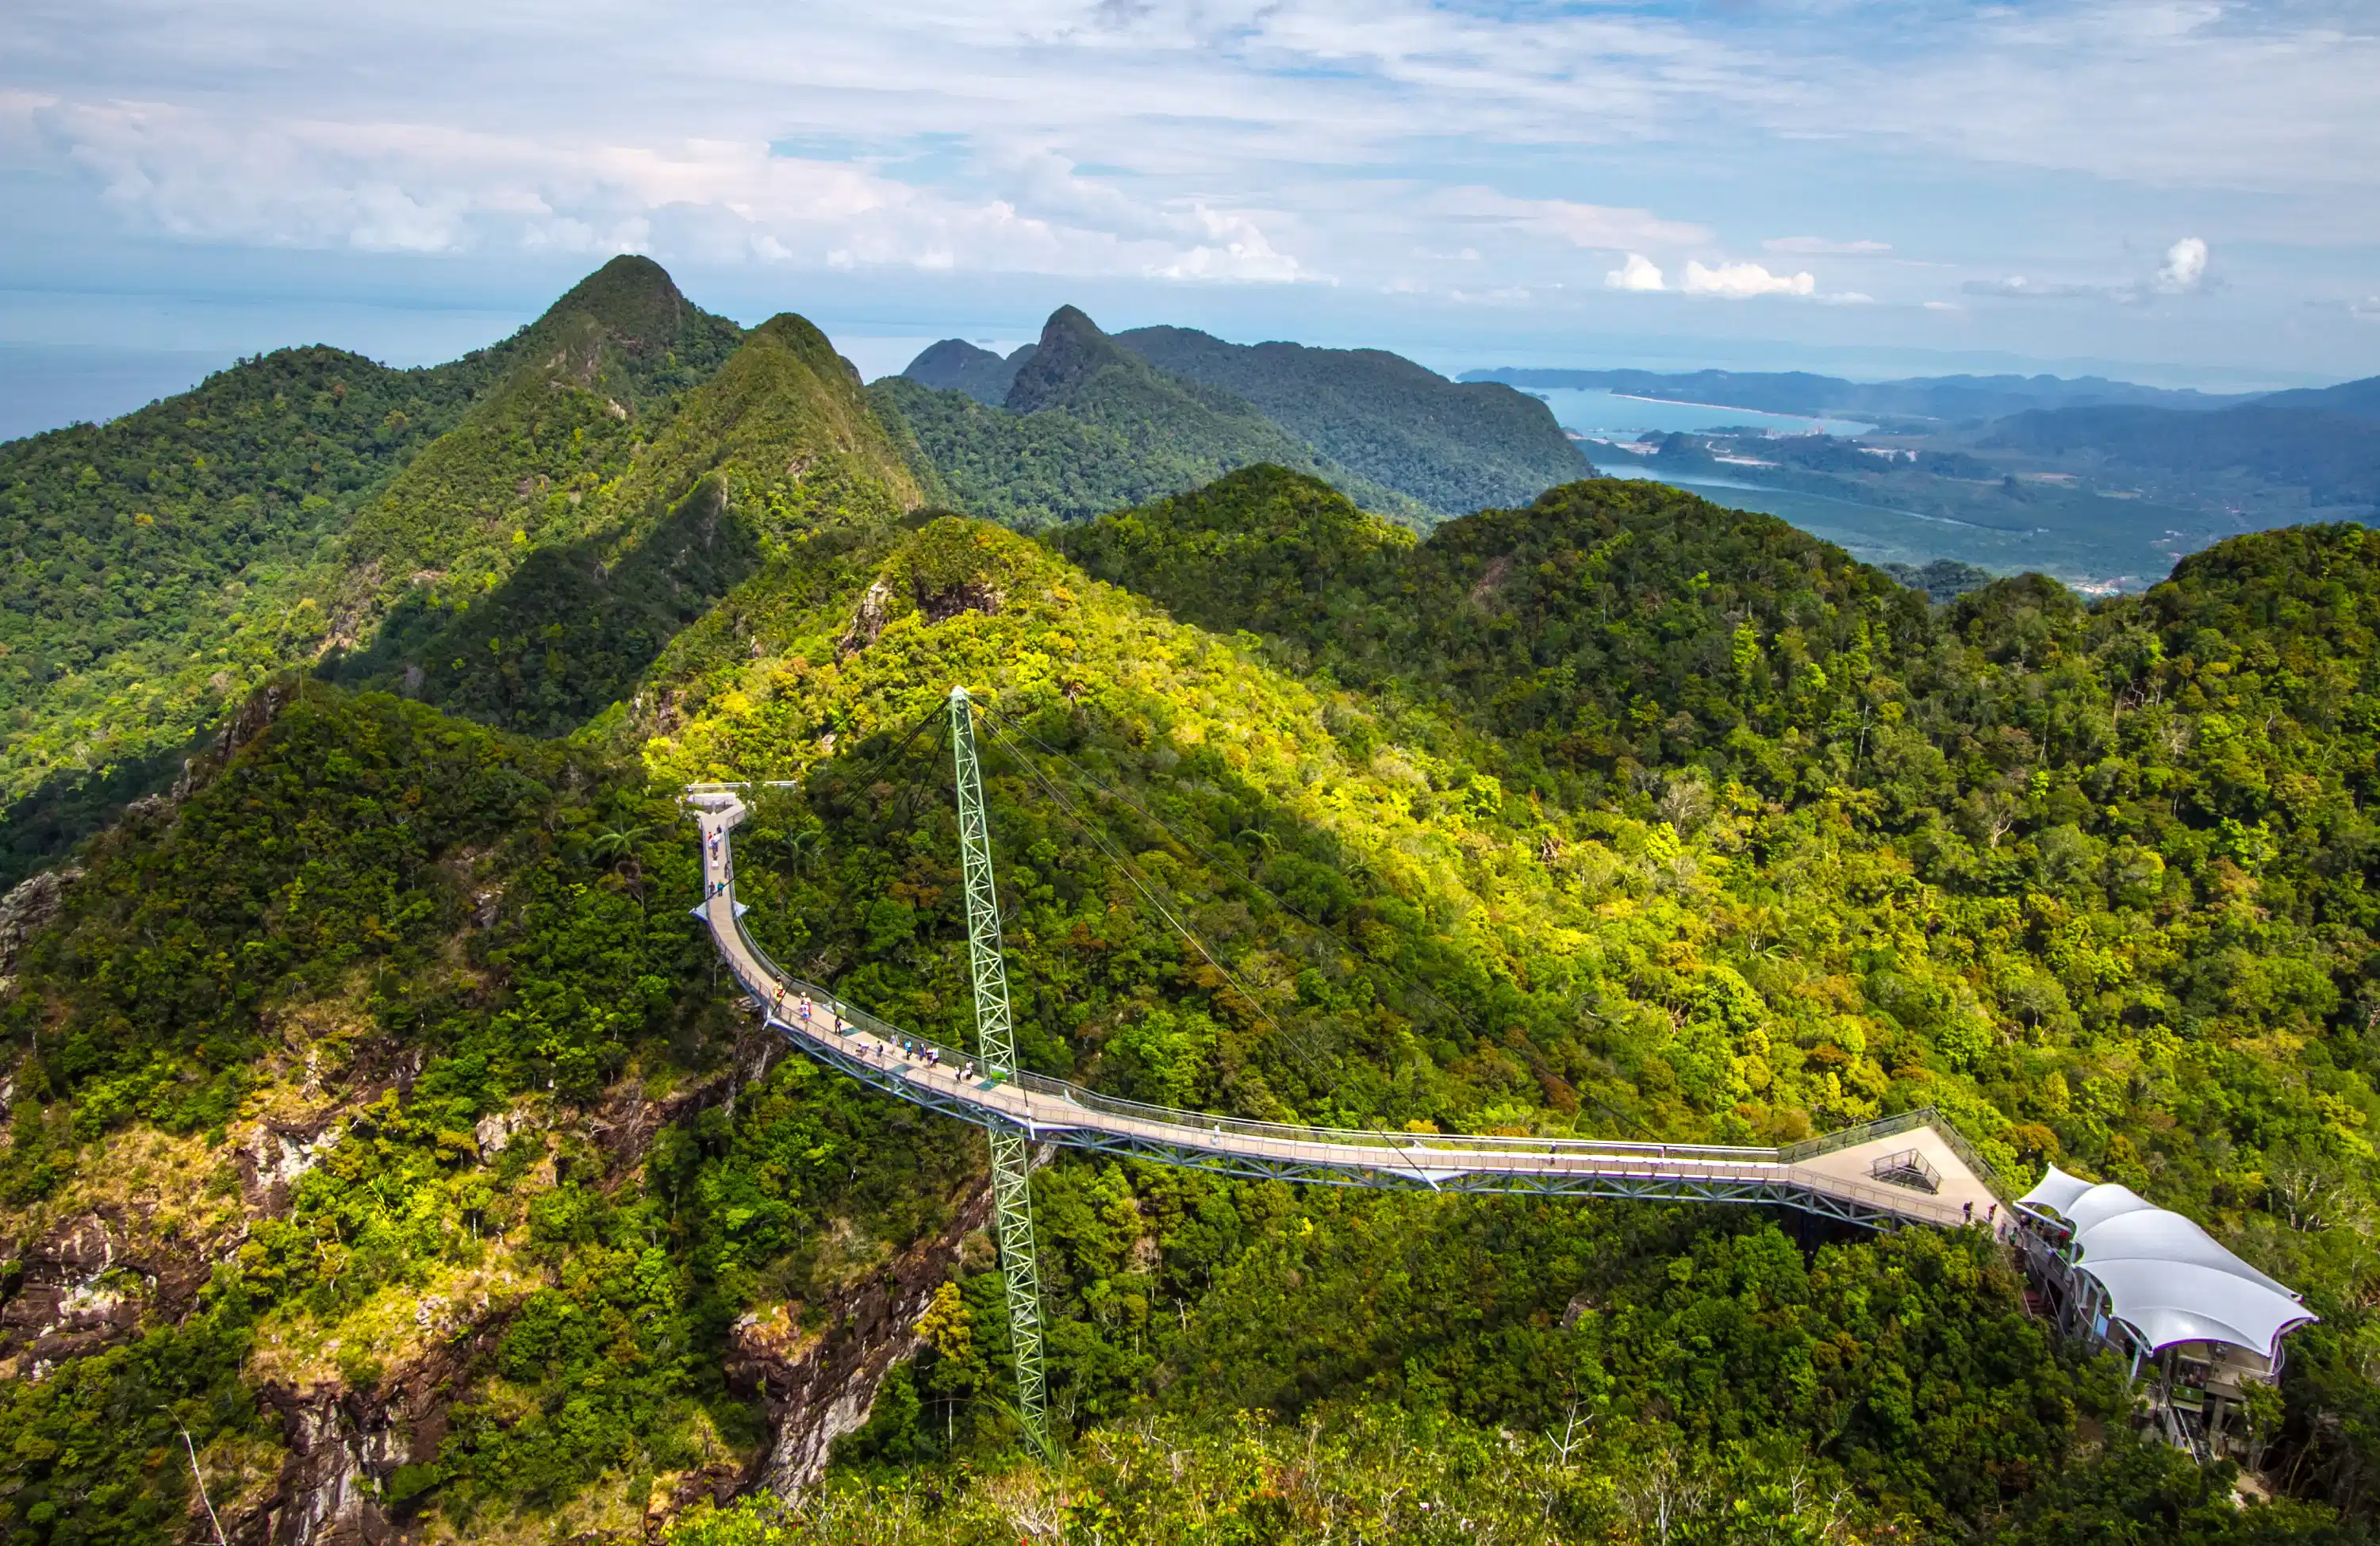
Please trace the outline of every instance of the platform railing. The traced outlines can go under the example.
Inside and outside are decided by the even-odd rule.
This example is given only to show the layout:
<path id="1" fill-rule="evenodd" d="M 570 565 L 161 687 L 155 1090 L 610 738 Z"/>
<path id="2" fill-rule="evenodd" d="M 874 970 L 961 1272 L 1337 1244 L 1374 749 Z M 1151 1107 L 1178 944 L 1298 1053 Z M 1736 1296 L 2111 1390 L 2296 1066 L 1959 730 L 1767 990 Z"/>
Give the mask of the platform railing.
<path id="1" fill-rule="evenodd" d="M 1315 1127 L 1223 1116 L 1132 1101 L 1038 1074 L 1021 1072 L 1007 1083 L 1024 1095 L 1024 1112 L 998 1112 L 994 1100 L 974 1103 L 1043 1133 L 1091 1129 L 1174 1146 L 1220 1149 L 1224 1138 L 1237 1140 L 1234 1149 L 1296 1163 L 1413 1169 L 1426 1175 L 1447 1175 L 1428 1166 L 1434 1156 L 1471 1158 L 1462 1170 L 1590 1171 L 1804 1188 L 1896 1214 L 1945 1224 L 1961 1222 L 1958 1211 L 1906 1190 L 1804 1169 L 1800 1162 L 1882 1137 L 1931 1126 L 1997 1194 L 1995 1173 L 1934 1107 L 1924 1107 L 1782 1147 Z M 732 924 L 743 955 L 764 974 L 755 981 L 730 951 L 729 966 L 747 993 L 764 1009 L 806 996 L 828 1018 L 803 1028 L 782 1008 L 773 1014 L 775 1021 L 830 1048 L 849 1035 L 940 1058 L 935 1073 L 954 1078 L 975 1054 L 908 1033 L 784 969 L 763 949 L 738 915 Z M 1332 1151 L 1359 1150 L 1395 1157 L 1377 1162 L 1351 1153 L 1335 1161 L 1326 1156 Z M 694 792 L 733 801 L 733 786 L 712 786 Z M 910 1078 L 921 1071 L 906 1058 L 897 1071 Z M 1476 1162 L 1494 1156 L 1511 1164 L 1483 1166 Z"/>
<path id="2" fill-rule="evenodd" d="M 1778 1153 L 1789 1163 L 1796 1163 L 1879 1139 L 1926 1128 L 1934 1129 L 1946 1145 L 1993 1194 L 2004 1201 L 2010 1196 L 1997 1170 L 1938 1107 L 1929 1105 L 1882 1117 L 1848 1129 L 1840 1129 L 1782 1147 Z"/>
<path id="3" fill-rule="evenodd" d="M 1091 1116 L 1146 1127 L 1152 1140 L 1184 1143 L 1225 1137 L 1256 1141 L 1263 1153 L 1288 1159 L 1312 1149 L 1390 1151 L 1404 1164 L 1426 1166 L 1432 1155 L 1502 1155 L 1516 1161 L 1550 1158 L 1624 1171 L 1655 1161 L 1665 1173 L 1705 1175 L 1715 1179 L 1768 1180 L 1818 1188 L 1845 1200 L 1943 1223 L 1958 1222 L 1958 1211 L 1900 1189 L 1803 1170 L 1794 1162 L 1878 1135 L 1855 1129 L 1846 1143 L 1814 1141 L 1789 1150 L 1758 1147 L 1487 1135 L 1431 1134 L 1304 1126 L 1232 1117 L 1125 1100 L 1041 1075 L 1022 1072 L 1013 1082 L 1027 1095 L 1032 1127 L 1049 1132 L 1079 1126 L 1110 1126 L 1078 1121 L 1052 1104 Z M 735 925 L 745 952 L 769 974 L 765 982 L 738 981 L 764 1005 L 782 985 L 789 1002 L 805 994 L 818 1009 L 858 1034 L 887 1045 L 939 1055 L 942 1071 L 953 1073 L 973 1060 L 972 1053 L 913 1034 L 786 972 L 760 948 L 739 918 Z M 811 1036 L 829 1043 L 840 1033 L 822 1022 L 810 1028 Z M 1887 1130 L 1904 1131 L 1925 1123 L 1906 1121 L 1907 1113 Z"/>

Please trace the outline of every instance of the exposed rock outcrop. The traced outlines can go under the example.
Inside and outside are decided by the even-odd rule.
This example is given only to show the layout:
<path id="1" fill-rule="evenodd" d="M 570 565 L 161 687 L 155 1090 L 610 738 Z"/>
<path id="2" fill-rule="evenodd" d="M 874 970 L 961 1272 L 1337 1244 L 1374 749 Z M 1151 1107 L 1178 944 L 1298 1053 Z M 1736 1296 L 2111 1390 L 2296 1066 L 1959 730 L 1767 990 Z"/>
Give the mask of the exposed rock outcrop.
<path id="1" fill-rule="evenodd" d="M 68 868 L 35 874 L 0 897 L 0 992 L 6 992 L 25 942 L 57 915 L 62 908 L 67 887 L 83 873 L 79 869 Z"/>
<path id="2" fill-rule="evenodd" d="M 132 1259 L 120 1225 L 95 1213 L 74 1219 L 21 1250 L 5 1302 L 0 1302 L 0 1369 L 18 1377 L 39 1379 L 62 1361 L 91 1353 L 129 1337 L 140 1326 L 143 1307 L 158 1286 L 157 1263 Z M 201 1276 L 185 1271 L 176 1286 L 193 1292 Z"/>
<path id="3" fill-rule="evenodd" d="M 889 584 L 881 576 L 872 583 L 863 597 L 852 623 L 836 646 L 836 658 L 841 661 L 873 645 L 880 634 L 888 620 L 888 605 L 892 593 Z"/>
<path id="4" fill-rule="evenodd" d="M 240 1522 L 242 1538 L 272 1546 L 377 1546 L 411 1539 L 401 1507 L 383 1502 L 383 1488 L 400 1467 L 435 1455 L 446 1431 L 453 1395 L 504 1332 L 504 1316 L 480 1318 L 457 1335 L 431 1343 L 424 1356 L 369 1390 L 297 1390 L 268 1384 L 260 1394 L 281 1417 L 287 1455 L 278 1487 L 258 1514 Z"/>
<path id="5" fill-rule="evenodd" d="M 728 1375 L 738 1393 L 765 1396 L 772 1439 L 748 1480 L 750 1486 L 783 1493 L 809 1485 L 821 1477 L 834 1439 L 865 1424 L 878 1390 L 893 1366 L 917 1351 L 919 1340 L 916 1327 L 970 1235 L 987 1226 L 993 1202 L 987 1182 L 963 1197 L 945 1226 L 876 1273 L 845 1299 L 823 1306 L 825 1332 L 805 1332 L 788 1306 L 742 1318 L 733 1331 Z"/>

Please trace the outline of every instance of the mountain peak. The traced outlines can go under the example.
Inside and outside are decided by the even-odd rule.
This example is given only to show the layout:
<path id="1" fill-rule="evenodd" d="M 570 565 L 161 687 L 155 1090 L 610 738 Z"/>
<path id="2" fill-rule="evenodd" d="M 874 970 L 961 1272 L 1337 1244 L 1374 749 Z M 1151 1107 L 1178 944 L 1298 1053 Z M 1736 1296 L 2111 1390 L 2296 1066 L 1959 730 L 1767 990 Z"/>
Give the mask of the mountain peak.
<path id="1" fill-rule="evenodd" d="M 1004 404 L 1012 412 L 1029 413 L 1064 402 L 1087 378 L 1118 364 L 1145 374 L 1149 370 L 1144 362 L 1116 344 L 1084 312 L 1071 305 L 1061 307 L 1049 317 L 1035 352 L 1017 372 Z"/>
<path id="2" fill-rule="evenodd" d="M 665 269 L 647 257 L 625 254 L 609 260 L 558 298 L 537 321 L 495 350 L 494 358 L 502 371 L 540 372 L 590 388 L 600 377 L 611 377 L 607 393 L 631 407 L 650 392 L 679 390 L 712 371 L 742 341 L 743 330 L 731 320 L 707 312 L 684 296 Z"/>
<path id="3" fill-rule="evenodd" d="M 1002 406 L 1019 368 L 1038 352 L 1038 344 L 1026 344 L 1004 357 L 958 338 L 943 339 L 925 349 L 899 374 L 932 389 L 961 391 L 989 406 Z"/>
<path id="4" fill-rule="evenodd" d="M 682 294 L 666 270 L 648 257 L 625 253 L 610 260 L 561 296 L 540 320 L 540 327 L 572 315 L 591 317 L 632 352 L 642 353 L 674 340 L 689 313 L 698 310 Z"/>

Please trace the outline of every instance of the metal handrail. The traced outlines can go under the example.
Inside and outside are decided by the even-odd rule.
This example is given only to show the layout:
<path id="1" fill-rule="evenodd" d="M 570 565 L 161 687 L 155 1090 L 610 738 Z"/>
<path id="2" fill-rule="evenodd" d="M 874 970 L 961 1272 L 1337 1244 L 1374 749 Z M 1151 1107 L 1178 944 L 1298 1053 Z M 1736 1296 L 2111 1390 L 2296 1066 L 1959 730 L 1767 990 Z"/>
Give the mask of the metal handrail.
<path id="1" fill-rule="evenodd" d="M 2006 1202 L 2008 1192 L 1995 1166 L 1981 1155 L 1963 1133 L 1936 1105 L 1928 1105 L 1785 1146 L 1779 1152 L 1788 1162 L 1796 1162 L 1885 1137 L 1930 1127 L 1993 1195 Z"/>
<path id="2" fill-rule="evenodd" d="M 1498 1170 L 1642 1174 L 1648 1161 L 1668 1177 L 1791 1186 L 1949 1226 L 1965 1222 L 1961 1209 L 1909 1191 L 1805 1168 L 1800 1162 L 1882 1137 L 1930 1125 L 1997 1194 L 1994 1173 L 1931 1105 L 1779 1148 L 1484 1134 L 1420 1133 L 1314 1127 L 1228 1117 L 1111 1097 L 1052 1077 L 1020 1071 L 1008 1081 L 1026 1097 L 1024 1115 L 1005 1114 L 1032 1130 L 1057 1133 L 1075 1129 L 1130 1133 L 1108 1123 L 1128 1123 L 1156 1130 L 1135 1136 L 1178 1147 L 1222 1150 L 1225 1136 L 1263 1144 L 1265 1157 L 1299 1158 L 1298 1148 L 1360 1150 L 1396 1156 L 1388 1167 L 1419 1166 L 1434 1154 L 1567 1161 L 1556 1166 L 1464 1166 L 1465 1173 Z M 819 985 L 798 979 L 770 957 L 731 907 L 732 926 L 744 950 L 768 979 L 753 982 L 731 952 L 728 963 L 739 984 L 765 1009 L 773 994 L 802 994 L 841 1023 L 804 1028 L 825 1045 L 847 1031 L 941 1057 L 953 1075 L 975 1055 L 904 1031 Z M 1067 1120 L 1063 1113 L 1036 1108 L 1034 1096 L 1107 1122 Z M 1351 1154 L 1342 1163 L 1366 1169 L 1376 1164 Z M 692 791 L 734 799 L 727 786 Z M 994 1103 L 985 1102 L 987 1120 L 1000 1115 Z M 732 872 L 723 896 L 733 901 Z M 795 1029 L 779 1014 L 775 1023 Z"/>
<path id="3" fill-rule="evenodd" d="M 1133 1120 L 1169 1129 L 1174 1142 L 1223 1135 L 1266 1141 L 1285 1151 L 1303 1145 L 1392 1151 L 1410 1159 L 1433 1153 L 1502 1153 L 1594 1162 L 1659 1161 L 1670 1166 L 1700 1164 L 1716 1178 L 1764 1179 L 1815 1190 L 1888 1212 L 1950 1226 L 1965 1221 L 1959 1208 L 1897 1189 L 1808 1170 L 1776 1148 L 1512 1138 L 1497 1135 L 1416 1134 L 1296 1126 L 1216 1116 L 1104 1096 L 1064 1081 L 1025 1072 L 1013 1081 L 1026 1092 L 1072 1105 L 1087 1114 Z M 738 979 L 759 999 L 779 985 L 806 995 L 851 1028 L 885 1043 L 939 1053 L 953 1069 L 972 1057 L 962 1050 L 911 1034 L 823 989 L 793 977 L 761 949 L 739 917 L 735 925 L 745 948 L 773 978 L 765 985 Z M 1047 1131 L 1074 1124 L 1040 1121 L 1036 1128 Z M 1846 1145 L 1831 1143 L 1816 1150 L 1822 1153 Z"/>

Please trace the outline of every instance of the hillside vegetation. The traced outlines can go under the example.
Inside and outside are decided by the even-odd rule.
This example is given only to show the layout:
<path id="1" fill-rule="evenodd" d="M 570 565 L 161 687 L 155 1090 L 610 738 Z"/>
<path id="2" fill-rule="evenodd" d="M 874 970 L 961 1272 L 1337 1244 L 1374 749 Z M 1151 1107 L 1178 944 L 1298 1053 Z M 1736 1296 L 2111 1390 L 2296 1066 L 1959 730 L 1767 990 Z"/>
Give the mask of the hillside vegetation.
<path id="1" fill-rule="evenodd" d="M 1419 525 L 1432 518 L 1425 503 L 1331 460 L 1235 394 L 1158 369 L 1103 333 L 1080 311 L 1067 306 L 1051 314 L 1039 342 L 1014 372 L 1001 406 L 989 406 L 965 390 L 933 390 L 906 378 L 890 378 L 872 388 L 879 411 L 907 425 L 955 504 L 968 512 L 1025 529 L 1074 520 L 1188 489 L 1244 465 L 1270 462 L 1321 476 L 1370 509 Z"/>
<path id="2" fill-rule="evenodd" d="M 2380 553 L 2362 525 L 2307 525 L 2220 543 L 2144 595 L 2086 603 L 2047 580 L 1921 573 L 1946 604 L 1785 525 L 1650 483 L 1588 478 L 1415 532 L 1245 401 L 1167 373 L 1062 312 L 996 409 L 905 380 L 863 388 L 818 330 L 787 314 L 745 334 L 686 307 L 656 268 L 625 259 L 456 385 L 443 438 L 354 438 L 327 386 L 302 410 L 346 501 L 285 528 L 320 623 L 224 716 L 178 779 L 0 909 L 0 1538 L 53 1545 L 228 1540 L 1318 1541 L 2342 1543 L 2369 1540 L 2380 1473 L 2378 1176 Z M 975 1030 L 944 707 L 953 682 L 975 696 L 1023 1060 L 1111 1093 L 1233 1115 L 1382 1129 L 1773 1142 L 1935 1105 L 2018 1187 L 2051 1161 L 2186 1212 L 2318 1311 L 2239 1435 L 2268 1503 L 2235 1503 L 2236 1471 L 2135 1437 L 2122 1371 L 2053 1336 L 1985 1230 L 1864 1235 L 1750 1208 L 1300 1189 L 1061 1151 L 1032 1177 L 1057 1461 L 1023 1456 L 979 1137 L 795 1057 L 754 1022 L 700 928 L 687 780 L 760 779 L 735 846 L 747 927 L 776 960 L 906 1030 L 964 1046 Z M 261 511 L 318 486 L 279 464 L 220 475 Z"/>
<path id="3" fill-rule="evenodd" d="M 1264 634 L 1269 655 L 1387 705 L 1462 716 L 1478 769 L 1548 809 L 1631 811 L 1663 833 L 1654 847 L 1715 892 L 1698 959 L 1718 955 L 1759 997 L 1769 1033 L 1757 1057 L 1639 1064 L 1640 1093 L 1677 1086 L 1685 1105 L 1784 1135 L 1888 1108 L 1935 1101 L 2015 1160 L 2079 1164 L 2229 1226 L 2302 1282 L 2362 1282 L 2375 1267 L 2358 1225 L 2371 1184 L 2358 1132 L 2371 1111 L 2374 925 L 2366 897 L 2375 755 L 2371 702 L 2376 572 L 2362 527 L 2308 528 L 2238 539 L 2187 561 L 2165 586 L 2088 609 L 2045 581 L 2001 581 L 1940 610 L 1781 525 L 1642 484 L 1580 484 L 1522 512 L 1484 513 L 1410 545 L 1302 479 L 1260 473 L 1067 535 L 1085 566 L 1210 627 Z M 2329 1323 L 2300 1343 L 2356 1366 L 2361 1310 L 2315 1290 Z M 2324 1398 L 2362 1402 L 2360 1374 Z M 2332 1197 L 2329 1214 L 2289 1199 Z"/>
<path id="4" fill-rule="evenodd" d="M 1593 475 L 1593 469 L 1542 402 L 1499 382 L 1455 383 L 1385 350 L 1324 350 L 1281 342 L 1237 346 L 1189 328 L 1150 327 L 1118 333 L 1115 341 L 1168 372 L 1233 393 L 1336 462 L 1450 516 L 1486 508 L 1526 503 L 1547 489 Z"/>
<path id="5" fill-rule="evenodd" d="M 105 800 L 111 767 L 174 747 L 292 655 L 322 638 L 328 618 L 304 582 L 348 520 L 389 476 L 450 428 L 492 368 L 483 356 L 429 370 L 394 371 L 341 350 L 289 349 L 237 365 L 190 392 L 102 426 L 79 426 L 0 446 L 0 550 L 8 560 L 0 586 L 0 803 L 14 813 L 0 877 L 14 878 L 24 847 L 41 850 L 40 827 L 71 824 L 85 802 Z"/>
<path id="6" fill-rule="evenodd" d="M 57 1225 L 97 1216 L 115 1254 L 92 1288 L 101 1328 L 53 1378 L 38 1376 L 22 1318 L 0 1337 L 11 1379 L 0 1395 L 0 1528 L 16 1540 L 155 1541 L 190 1528 L 189 1471 L 155 1459 L 183 1424 L 206 1457 L 218 1510 L 254 1508 L 296 1445 L 275 1411 L 309 1412 L 330 1430 L 405 1411 L 408 1389 L 444 1381 L 426 1442 L 362 1479 L 378 1504 L 407 1519 L 428 1503 L 467 1535 L 529 1508 L 533 1519 L 642 1510 L 621 1467 L 683 1472 L 752 1449 L 757 1417 L 727 1383 L 725 1332 L 767 1265 L 778 1293 L 835 1284 L 851 1263 L 941 1224 L 964 1147 L 919 1131 L 925 1119 L 787 1063 L 760 1079 L 740 1044 L 747 1026 L 709 989 L 710 949 L 682 920 L 695 869 L 669 803 L 624 766 L 551 743 L 518 741 L 392 699 L 281 684 L 276 719 L 173 813 L 140 815 L 91 851 L 60 919 L 23 954 L 5 1011 L 19 1097 L 0 1172 L 0 1209 L 21 1295 L 29 1247 Z M 827 1217 L 869 1231 L 830 1246 Z"/>

